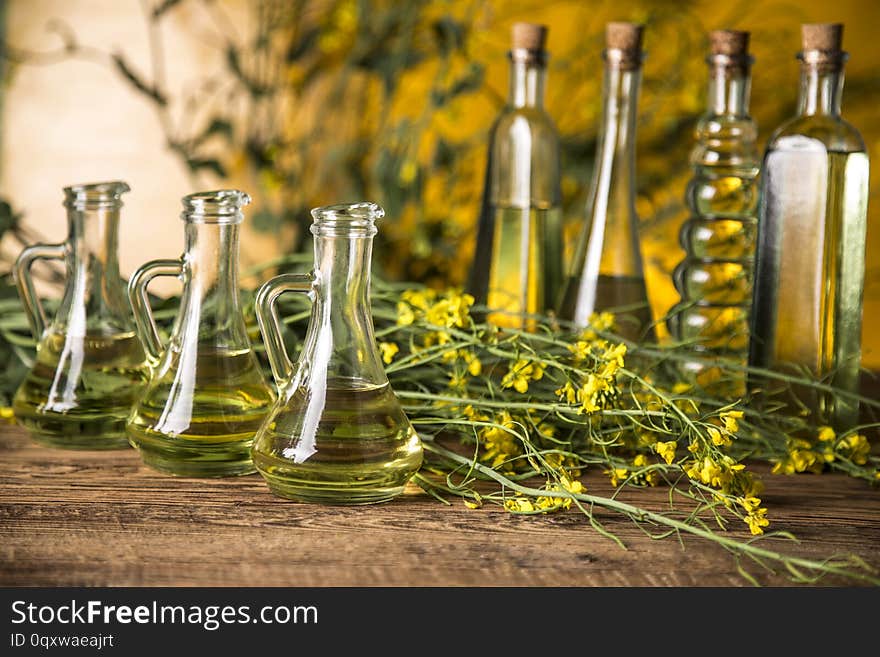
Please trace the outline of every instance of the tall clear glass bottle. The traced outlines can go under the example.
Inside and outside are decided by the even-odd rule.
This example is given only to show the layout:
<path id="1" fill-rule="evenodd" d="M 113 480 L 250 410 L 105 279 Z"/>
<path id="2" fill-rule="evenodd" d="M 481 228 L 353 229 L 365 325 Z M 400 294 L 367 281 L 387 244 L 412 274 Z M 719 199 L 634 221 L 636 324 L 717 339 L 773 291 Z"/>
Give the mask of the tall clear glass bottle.
<path id="1" fill-rule="evenodd" d="M 544 312 L 555 307 L 563 275 L 563 260 L 559 141 L 554 123 L 544 108 L 547 53 L 545 49 L 546 26 L 518 22 L 513 27 L 510 60 L 510 90 L 507 104 L 491 129 L 485 181 L 475 254 L 468 286 L 477 303 L 490 307 L 488 320 L 499 327 L 526 328 L 534 324 L 526 315 Z"/>
<path id="2" fill-rule="evenodd" d="M 122 204 L 121 195 L 129 190 L 127 183 L 115 181 L 71 186 L 64 189 L 68 223 L 68 237 L 65 243 L 35 245 L 25 249 L 16 262 L 14 276 L 35 338 L 38 342 L 35 362 L 15 394 L 13 408 L 16 418 L 36 440 L 55 447 L 87 449 L 127 448 L 128 444 L 124 430 L 125 421 L 149 374 L 144 350 L 135 330 L 135 325 L 118 264 L 118 226 Z M 28 271 L 35 259 L 64 259 L 67 272 L 64 294 L 53 320 L 48 322 Z"/>
<path id="3" fill-rule="evenodd" d="M 127 422 L 126 432 L 146 464 L 165 473 L 187 476 L 228 476 L 254 472 L 250 446 L 275 397 L 250 346 L 241 303 L 238 272 L 239 231 L 243 216 L 241 207 L 251 201 L 247 195 L 234 189 L 192 194 L 184 198 L 185 251 L 181 259 L 150 261 L 137 270 L 130 280 L 129 291 L 139 332 L 154 368 L 150 380 Z M 147 284 L 157 276 L 176 276 L 184 283 L 180 305 L 167 346 L 163 350 L 147 297 Z"/>
<path id="4" fill-rule="evenodd" d="M 591 313 L 608 310 L 618 311 L 617 323 L 619 334 L 631 339 L 653 339 L 651 312 L 646 289 L 635 208 L 635 158 L 637 103 L 643 57 L 641 45 L 643 26 L 631 23 L 609 23 L 606 27 L 606 40 L 602 122 L 599 131 L 596 157 L 585 222 L 565 285 L 559 316 L 581 326 L 587 326 Z"/>
<path id="5" fill-rule="evenodd" d="M 801 63 L 800 91 L 797 115 L 775 131 L 769 142 L 763 162 L 754 297 L 751 326 L 750 363 L 754 366 L 788 372 L 809 371 L 845 391 L 856 392 L 859 382 L 862 300 L 864 280 L 869 161 L 860 132 L 840 117 L 843 70 L 847 55 L 842 49 L 842 24 L 809 24 L 802 27 L 803 48 L 798 57 Z M 858 421 L 858 404 L 850 398 L 785 385 L 763 377 L 755 377 L 754 384 L 772 397 L 787 402 L 792 413 L 802 414 L 806 409 L 817 424 L 829 424 L 839 431 L 852 428 Z"/>
<path id="6" fill-rule="evenodd" d="M 281 390 L 278 399 L 256 437 L 252 450 L 255 464 L 275 495 L 306 501 L 351 504 L 380 503 L 399 495 L 421 465 L 423 453 L 420 441 L 389 384 L 381 361 L 374 335 L 370 298 L 370 268 L 375 221 L 385 215 L 383 209 L 371 203 L 322 207 L 312 210 L 315 260 L 313 273 L 279 275 L 262 286 L 257 296 L 257 314 L 274 376 Z M 302 350 L 295 369 L 284 350 L 275 302 L 285 292 L 305 293 L 315 302 Z"/>
<path id="7" fill-rule="evenodd" d="M 709 362 L 712 356 L 719 356 L 746 364 L 748 356 L 748 317 L 752 299 L 752 277 L 758 201 L 758 177 L 760 158 L 756 145 L 757 126 L 748 113 L 751 58 L 748 52 L 749 32 L 719 30 L 710 33 L 708 108 L 697 124 L 695 145 L 690 158 L 693 175 L 687 186 L 686 201 L 691 214 L 682 227 L 679 238 L 686 255 L 675 271 L 673 279 L 681 300 L 670 313 L 668 323 L 671 334 L 695 352 L 702 359 L 684 362 L 684 374 L 719 392 L 739 397 L 745 393 L 745 375 L 725 374 L 719 379 L 720 370 Z"/>

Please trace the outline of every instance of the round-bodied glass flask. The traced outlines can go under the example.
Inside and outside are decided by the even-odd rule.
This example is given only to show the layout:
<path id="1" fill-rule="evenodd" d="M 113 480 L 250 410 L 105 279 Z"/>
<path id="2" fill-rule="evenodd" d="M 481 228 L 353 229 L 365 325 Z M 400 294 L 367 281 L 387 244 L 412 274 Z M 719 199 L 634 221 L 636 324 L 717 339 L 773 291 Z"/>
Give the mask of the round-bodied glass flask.
<path id="1" fill-rule="evenodd" d="M 26 248 L 15 262 L 14 275 L 33 335 L 38 342 L 35 362 L 13 397 L 13 410 L 18 421 L 38 441 L 55 447 L 85 449 L 126 448 L 125 421 L 149 374 L 144 350 L 135 330 L 135 324 L 118 267 L 118 228 L 122 194 L 130 190 L 125 182 L 114 181 L 71 186 L 64 189 L 68 226 L 68 240 L 58 244 L 38 244 Z M 57 259 L 65 261 L 66 281 L 62 298 L 52 321 L 48 322 L 30 274 L 31 263 L 39 259 Z"/>
<path id="2" fill-rule="evenodd" d="M 243 217 L 241 207 L 251 201 L 247 195 L 234 189 L 191 194 L 183 199 L 186 242 L 184 255 L 178 260 L 157 260 L 146 263 L 131 277 L 129 293 L 140 333 L 153 367 L 152 377 L 129 419 L 125 431 L 147 465 L 169 474 L 204 477 L 240 475 L 254 472 L 249 447 L 275 396 L 265 378 L 249 342 L 239 293 L 238 270 L 239 230 Z M 176 276 L 184 283 L 180 306 L 167 346 L 163 350 L 147 296 L 147 285 L 156 276 Z"/>
<path id="3" fill-rule="evenodd" d="M 257 314 L 271 365 L 280 390 L 279 397 L 257 435 L 252 450 L 255 465 L 276 495 L 306 501 L 343 504 L 381 503 L 399 495 L 422 463 L 422 445 L 388 382 L 375 342 L 369 293 L 371 253 L 376 220 L 385 212 L 373 203 L 331 206 L 312 210 L 315 262 L 312 274 L 283 274 L 264 284 L 257 294 Z M 275 302 L 285 292 L 306 293 L 314 303 L 302 351 L 295 369 L 284 350 Z"/>

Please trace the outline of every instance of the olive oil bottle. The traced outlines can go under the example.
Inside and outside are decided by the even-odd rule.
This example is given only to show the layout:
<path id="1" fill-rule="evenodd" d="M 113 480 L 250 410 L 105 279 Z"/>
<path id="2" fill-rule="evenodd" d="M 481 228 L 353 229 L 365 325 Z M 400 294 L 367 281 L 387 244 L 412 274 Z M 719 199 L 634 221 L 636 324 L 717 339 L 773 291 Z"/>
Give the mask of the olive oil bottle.
<path id="1" fill-rule="evenodd" d="M 869 161 L 861 134 L 839 115 L 846 53 L 841 50 L 843 26 L 838 24 L 803 25 L 803 48 L 800 54 L 801 80 L 798 114 L 774 132 L 764 157 L 756 263 L 756 284 L 752 311 L 750 363 L 758 367 L 798 375 L 806 371 L 846 393 L 857 393 L 859 381 L 862 305 L 864 280 Z M 769 377 L 755 376 L 749 380 L 761 399 L 769 398 L 774 405 L 784 404 L 790 413 L 807 416 L 816 425 L 830 425 L 839 431 L 849 430 L 858 423 L 858 405 L 852 397 L 789 384 Z"/>
<path id="2" fill-rule="evenodd" d="M 193 194 L 183 198 L 186 245 L 184 256 L 178 260 L 156 260 L 143 265 L 130 280 L 129 293 L 142 340 L 154 366 L 152 376 L 126 424 L 127 435 L 147 465 L 169 474 L 202 477 L 241 475 L 255 471 L 249 449 L 275 395 L 262 373 L 247 336 L 238 284 L 239 227 L 243 219 L 241 207 L 249 202 L 249 196 L 233 189 Z M 162 348 L 146 295 L 147 286 L 155 276 L 178 276 L 184 284 L 180 307 L 166 348 Z"/>
<path id="3" fill-rule="evenodd" d="M 745 395 L 745 377 L 743 370 L 729 371 L 717 364 L 719 358 L 745 366 L 748 357 L 749 313 L 751 307 L 754 252 L 757 229 L 759 155 L 756 143 L 757 127 L 748 110 L 751 58 L 748 52 L 749 32 L 718 30 L 710 33 L 708 105 L 695 130 L 696 142 L 691 153 L 692 177 L 687 186 L 686 201 L 691 214 L 681 227 L 680 241 L 686 255 L 676 268 L 672 276 L 681 301 L 671 310 L 667 322 L 672 336 L 696 356 L 682 363 L 681 372 L 686 380 L 694 381 L 716 395 L 734 399 Z"/>
<path id="4" fill-rule="evenodd" d="M 69 233 L 67 241 L 61 244 L 31 246 L 24 250 L 16 262 L 14 273 L 34 337 L 38 342 L 35 363 L 22 382 L 13 399 L 13 410 L 18 422 L 38 441 L 54 447 L 85 449 L 125 448 L 129 446 L 124 431 L 125 421 L 149 374 L 144 350 L 135 332 L 135 322 L 126 298 L 117 257 L 121 195 L 130 189 L 124 182 L 114 181 L 72 186 L 64 189 Z M 42 258 L 64 259 L 67 271 L 65 290 L 54 318 L 48 325 L 29 274 L 31 262 Z"/>
<path id="5" fill-rule="evenodd" d="M 277 414 L 255 443 L 254 462 L 271 489 L 280 496 L 329 503 L 372 503 L 396 496 L 421 462 L 421 450 L 417 437 L 388 383 L 375 385 L 361 379 L 338 380 L 320 393 L 325 402 L 324 409 L 313 428 L 307 426 L 313 391 L 301 385 L 290 395 L 283 414 Z M 295 436 L 302 437 L 304 430 L 313 434 L 310 439 L 291 440 Z"/>
<path id="6" fill-rule="evenodd" d="M 309 275 L 288 274 L 275 277 L 262 286 L 257 295 L 257 314 L 273 374 L 279 385 L 279 396 L 253 442 L 252 452 L 255 465 L 275 495 L 302 501 L 336 504 L 364 504 L 385 502 L 403 493 L 405 485 L 421 466 L 423 455 L 422 444 L 391 388 L 380 359 L 374 333 L 370 302 L 370 266 L 375 223 L 385 212 L 371 202 L 318 208 L 312 210 L 315 257 L 315 270 Z M 309 295 L 314 304 L 302 350 L 294 368 L 285 351 L 275 306 L 276 298 L 289 291 Z"/>
<path id="7" fill-rule="evenodd" d="M 497 326 L 522 327 L 524 315 L 542 312 L 549 292 L 544 284 L 548 278 L 539 274 L 547 272 L 547 265 L 551 262 L 560 268 L 562 263 L 561 242 L 547 236 L 561 232 L 561 210 L 557 207 L 531 207 L 522 208 L 516 207 L 492 207 L 494 230 L 492 245 L 493 262 L 489 269 L 490 275 L 486 305 L 493 310 L 489 315 L 489 321 Z M 551 254 L 547 245 L 557 245 L 557 249 Z M 555 272 L 550 279 L 560 280 Z M 531 324 L 527 317 L 524 324 Z"/>
<path id="8" fill-rule="evenodd" d="M 135 332 L 108 335 L 71 336 L 51 331 L 41 342 L 34 365 L 24 378 L 14 398 L 13 410 L 18 422 L 40 442 L 56 447 L 91 449 L 124 448 L 129 446 L 124 430 L 126 420 L 148 375 L 142 346 Z"/>
<path id="9" fill-rule="evenodd" d="M 637 102 L 643 56 L 641 44 L 643 27 L 632 23 L 609 23 L 606 28 L 605 68 L 602 121 L 599 132 L 595 164 L 585 220 L 566 281 L 559 309 L 560 316 L 579 326 L 587 326 L 592 312 L 615 311 L 618 333 L 632 340 L 653 340 L 652 316 L 645 283 L 635 207 L 635 159 Z"/>
<path id="10" fill-rule="evenodd" d="M 547 27 L 526 23 L 515 23 L 513 29 L 510 62 L 510 89 L 507 103 L 491 128 L 485 183 L 478 226 L 477 243 L 467 288 L 478 304 L 490 308 L 486 319 L 497 326 L 526 329 L 534 325 L 534 319 L 528 316 L 555 309 L 563 275 L 563 259 L 561 197 L 559 165 L 559 138 L 552 120 L 544 108 L 544 97 L 547 55 L 545 48 Z"/>

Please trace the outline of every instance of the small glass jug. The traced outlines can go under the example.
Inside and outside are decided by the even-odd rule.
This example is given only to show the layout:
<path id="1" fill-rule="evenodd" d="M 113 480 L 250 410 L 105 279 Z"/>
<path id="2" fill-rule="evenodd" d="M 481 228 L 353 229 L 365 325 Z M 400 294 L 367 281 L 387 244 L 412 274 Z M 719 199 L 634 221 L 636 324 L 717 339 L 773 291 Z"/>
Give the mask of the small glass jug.
<path id="1" fill-rule="evenodd" d="M 126 183 L 115 181 L 71 186 L 64 189 L 69 231 L 67 241 L 59 244 L 39 244 L 26 248 L 17 259 L 13 272 L 34 338 L 38 341 L 35 363 L 16 392 L 13 402 L 15 416 L 37 441 L 56 447 L 82 449 L 128 448 L 124 425 L 135 399 L 148 377 L 148 368 L 118 267 L 118 227 L 122 194 L 130 190 Z M 36 259 L 60 259 L 65 261 L 67 273 L 64 293 L 54 318 L 49 325 L 30 276 L 30 266 Z"/>
<path id="2" fill-rule="evenodd" d="M 157 260 L 146 263 L 131 277 L 129 292 L 139 332 L 153 367 L 151 378 L 125 426 L 130 440 L 148 466 L 169 474 L 204 477 L 242 475 L 255 471 L 248 449 L 275 396 L 263 374 L 249 343 L 240 299 L 238 277 L 239 226 L 244 218 L 240 208 L 251 200 L 245 193 L 232 189 L 192 194 L 183 198 L 186 245 L 180 260 Z M 181 302 L 167 346 L 163 351 L 147 295 L 147 285 L 156 276 L 177 276 L 183 283 Z"/>
<path id="3" fill-rule="evenodd" d="M 376 204 L 334 205 L 312 210 L 315 262 L 312 274 L 283 274 L 265 283 L 257 293 L 256 309 L 272 371 L 281 392 L 251 447 L 255 465 L 275 494 L 296 500 L 342 504 L 382 503 L 398 495 L 422 463 L 422 445 L 389 384 L 375 343 L 369 293 L 372 240 L 377 231 L 374 222 L 385 214 Z M 295 371 L 282 341 L 275 301 L 281 294 L 291 291 L 307 294 L 314 304 L 304 343 Z"/>

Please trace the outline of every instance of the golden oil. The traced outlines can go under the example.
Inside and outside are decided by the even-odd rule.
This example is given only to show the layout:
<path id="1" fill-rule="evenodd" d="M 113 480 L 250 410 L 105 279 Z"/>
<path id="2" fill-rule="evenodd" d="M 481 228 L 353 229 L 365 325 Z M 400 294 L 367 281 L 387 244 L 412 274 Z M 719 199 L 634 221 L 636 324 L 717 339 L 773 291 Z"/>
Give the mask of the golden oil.
<path id="1" fill-rule="evenodd" d="M 76 336 L 69 334 L 49 333 L 39 346 L 35 363 L 22 382 L 13 400 L 13 410 L 20 424 L 26 428 L 36 440 L 50 446 L 79 449 L 111 449 L 128 446 L 124 427 L 132 406 L 148 377 L 142 345 L 133 331 L 121 334 Z"/>

